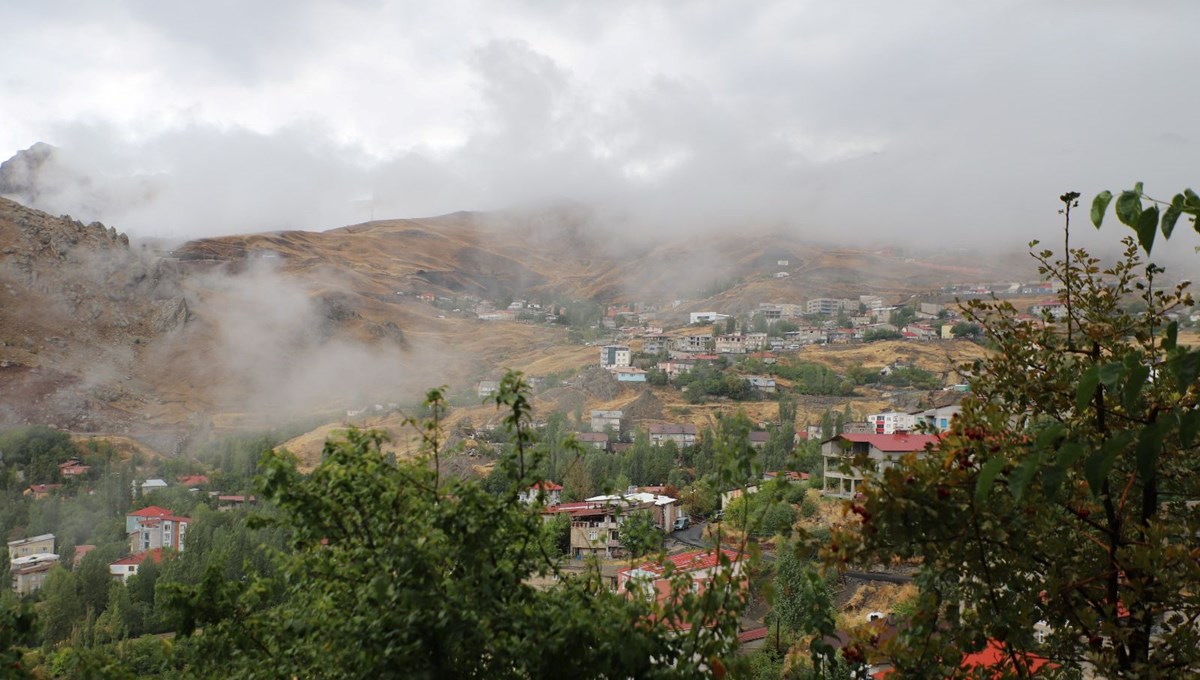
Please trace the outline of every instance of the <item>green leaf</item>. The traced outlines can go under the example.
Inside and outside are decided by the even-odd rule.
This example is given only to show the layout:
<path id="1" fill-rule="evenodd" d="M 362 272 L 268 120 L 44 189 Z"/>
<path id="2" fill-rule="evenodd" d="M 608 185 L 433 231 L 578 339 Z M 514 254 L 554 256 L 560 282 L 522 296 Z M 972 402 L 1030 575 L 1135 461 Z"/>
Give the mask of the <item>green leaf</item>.
<path id="1" fill-rule="evenodd" d="M 1171 204 L 1164 210 L 1161 220 L 1161 228 L 1164 238 L 1170 238 L 1178 218 L 1181 217 L 1184 198 L 1181 194 L 1177 194 L 1173 199 Z"/>
<path id="2" fill-rule="evenodd" d="M 1139 243 L 1148 255 L 1150 253 L 1154 242 L 1158 227 L 1159 219 L 1159 211 L 1157 206 L 1152 206 L 1139 214 L 1135 228 L 1137 232 Z"/>
<path id="3" fill-rule="evenodd" d="M 1157 421 L 1142 428 L 1139 436 L 1136 454 L 1138 473 L 1141 478 L 1146 481 L 1153 479 L 1156 475 L 1159 457 L 1162 450 L 1165 431 L 1162 421 Z"/>
<path id="4" fill-rule="evenodd" d="M 1177 346 L 1178 326 L 1178 321 L 1171 321 L 1166 328 L 1165 335 L 1162 342 L 1162 348 L 1167 351 L 1171 351 Z"/>
<path id="5" fill-rule="evenodd" d="M 1119 362 L 1113 362 L 1100 367 L 1098 375 L 1100 382 L 1110 389 L 1114 388 L 1119 382 L 1125 371 L 1124 365 Z"/>
<path id="6" fill-rule="evenodd" d="M 1080 442 L 1074 441 L 1070 441 L 1063 444 L 1063 446 L 1059 449 L 1057 459 L 1057 465 L 1064 467 L 1068 467 L 1074 464 L 1085 450 L 1084 446 Z"/>
<path id="7" fill-rule="evenodd" d="M 1098 495 L 1113 465 L 1117 451 L 1105 447 L 1089 456 L 1084 465 L 1084 474 L 1090 489 L 1094 495 Z"/>
<path id="8" fill-rule="evenodd" d="M 1200 411 L 1192 410 L 1180 416 L 1179 435 L 1181 443 L 1183 447 L 1191 447 L 1200 429 Z"/>
<path id="9" fill-rule="evenodd" d="M 1041 458 L 1039 455 L 1034 455 L 1025 459 L 1010 476 L 1009 481 L 1009 488 L 1015 501 L 1020 502 L 1027 488 L 1035 473 L 1040 466 Z"/>
<path id="10" fill-rule="evenodd" d="M 1065 427 L 1062 423 L 1054 422 L 1040 431 L 1037 436 L 1036 445 L 1037 449 L 1044 449 L 1048 448 L 1065 433 Z"/>
<path id="11" fill-rule="evenodd" d="M 1138 219 L 1142 212 L 1140 198 L 1139 194 L 1132 191 L 1123 191 L 1116 200 L 1115 211 L 1120 221 L 1130 227 L 1135 227 Z"/>
<path id="12" fill-rule="evenodd" d="M 1094 395 L 1099 383 L 1099 370 L 1097 366 L 1092 366 L 1081 375 L 1079 383 L 1077 387 L 1076 402 L 1076 407 L 1078 411 L 1084 411 Z"/>
<path id="13" fill-rule="evenodd" d="M 1200 350 L 1190 350 L 1178 354 L 1172 358 L 1168 365 L 1175 377 L 1179 386 L 1184 389 L 1194 383 L 1200 375 Z"/>
<path id="14" fill-rule="evenodd" d="M 1091 209 L 1091 219 L 1097 230 L 1101 225 L 1107 208 L 1112 199 L 1112 192 L 1105 190 L 1095 196 Z"/>
<path id="15" fill-rule="evenodd" d="M 1003 468 L 1006 461 L 1003 457 L 995 457 L 987 461 L 982 467 L 976 484 L 975 495 L 976 502 L 981 504 L 985 501 L 998 474 Z"/>
<path id="16" fill-rule="evenodd" d="M 1057 499 L 1057 495 L 1065 478 L 1065 469 L 1056 463 L 1043 467 L 1042 477 L 1042 481 L 1047 497 L 1052 501 Z"/>
<path id="17" fill-rule="evenodd" d="M 1100 449 L 1091 454 L 1084 464 L 1084 475 L 1093 494 L 1098 496 L 1112 468 L 1118 454 L 1122 452 L 1133 439 L 1133 431 L 1125 430 L 1117 433 L 1112 437 L 1104 442 Z"/>
<path id="18" fill-rule="evenodd" d="M 1150 368 L 1140 363 L 1134 366 L 1129 368 L 1122 396 L 1123 404 L 1127 410 L 1131 410 L 1135 407 L 1148 378 L 1150 374 Z"/>

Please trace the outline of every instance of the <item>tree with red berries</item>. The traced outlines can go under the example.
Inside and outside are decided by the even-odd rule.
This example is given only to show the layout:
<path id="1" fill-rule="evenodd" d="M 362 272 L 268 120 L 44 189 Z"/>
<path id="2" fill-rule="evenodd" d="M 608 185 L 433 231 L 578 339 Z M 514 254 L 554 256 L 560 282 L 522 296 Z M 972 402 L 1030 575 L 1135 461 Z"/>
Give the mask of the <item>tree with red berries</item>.
<path id="1" fill-rule="evenodd" d="M 1111 266 L 1070 244 L 1070 222 L 1079 194 L 1062 195 L 1065 236 L 1061 255 L 1030 245 L 1043 277 L 1059 285 L 1062 313 L 1031 320 L 1007 301 L 971 302 L 965 316 L 982 328 L 997 351 L 972 367 L 976 376 L 960 417 L 935 450 L 910 456 L 866 485 L 854 508 L 862 522 L 838 533 L 822 555 L 829 564 L 876 564 L 900 558 L 917 562 L 920 594 L 914 616 L 895 638 L 880 643 L 902 677 L 961 677 L 963 656 L 991 647 L 1000 651 L 1003 677 L 1030 677 L 1053 673 L 1080 673 L 1109 678 L 1179 678 L 1200 675 L 1200 459 L 1196 440 L 1200 422 L 1200 350 L 1181 344 L 1175 315 L 1194 304 L 1186 282 L 1170 283 L 1165 270 L 1149 260 L 1157 232 L 1170 239 L 1179 218 L 1187 217 L 1197 229 L 1200 199 L 1191 189 L 1163 202 L 1146 195 L 1141 184 L 1115 198 L 1107 191 L 1094 198 L 1091 217 L 1098 228 L 1110 206 L 1136 236 L 1125 238 L 1123 255 Z"/>

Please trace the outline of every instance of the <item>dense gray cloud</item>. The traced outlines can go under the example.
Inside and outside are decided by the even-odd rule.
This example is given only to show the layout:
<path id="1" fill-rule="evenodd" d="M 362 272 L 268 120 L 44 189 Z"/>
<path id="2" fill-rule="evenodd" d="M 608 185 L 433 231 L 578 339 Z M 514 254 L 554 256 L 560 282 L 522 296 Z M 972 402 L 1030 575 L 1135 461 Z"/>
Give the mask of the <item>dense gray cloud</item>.
<path id="1" fill-rule="evenodd" d="M 85 2 L 5 3 L 0 22 L 16 28 L 0 49 L 0 156 L 43 140 L 63 148 L 63 162 L 90 178 L 84 187 L 60 171 L 45 207 L 112 222 L 136 234 L 186 236 L 287 228 L 326 228 L 364 220 L 567 201 L 593 204 L 640 227 L 677 233 L 718 227 L 787 225 L 824 239 L 903 243 L 1021 243 L 1054 227 L 1058 193 L 1126 187 L 1139 179 L 1163 195 L 1195 182 L 1197 90 L 1185 80 L 1200 51 L 1191 33 L 1200 15 L 1195 2 L 953 1 L 590 3 L 217 2 L 188 5 L 129 0 L 100 10 Z"/>

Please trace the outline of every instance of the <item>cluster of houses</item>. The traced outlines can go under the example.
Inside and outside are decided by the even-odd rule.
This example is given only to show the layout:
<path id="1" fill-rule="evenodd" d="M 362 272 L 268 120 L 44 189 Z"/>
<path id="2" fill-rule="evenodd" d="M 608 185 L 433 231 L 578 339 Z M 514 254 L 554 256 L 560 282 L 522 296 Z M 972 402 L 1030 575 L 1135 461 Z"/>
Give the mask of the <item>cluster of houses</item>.
<path id="1" fill-rule="evenodd" d="M 59 556 L 55 551 L 55 534 L 44 534 L 7 542 L 12 590 L 19 595 L 27 595 L 38 590 L 43 586 L 48 573 L 59 561 Z"/>
<path id="2" fill-rule="evenodd" d="M 71 458 L 58 465 L 58 475 L 60 479 L 68 480 L 81 478 L 89 472 L 92 467 L 82 464 L 78 458 Z M 31 496 L 36 500 L 44 498 L 63 488 L 64 483 L 48 483 L 46 484 L 33 484 L 25 488 L 23 495 Z"/>
<path id="3" fill-rule="evenodd" d="M 595 496 L 579 502 L 565 503 L 552 501 L 561 501 L 561 487 L 551 482 L 542 482 L 530 488 L 521 498 L 530 504 L 541 496 L 546 504 L 542 512 L 545 517 L 567 516 L 570 523 L 570 555 L 578 560 L 589 556 L 609 558 L 621 556 L 623 549 L 620 538 L 620 527 L 626 519 L 638 513 L 648 513 L 659 530 L 668 533 L 678 528 L 678 520 L 684 516 L 677 499 L 662 494 L 663 487 L 629 488 L 625 493 Z"/>
<path id="4" fill-rule="evenodd" d="M 646 383 L 647 371 L 632 366 L 632 352 L 629 345 L 604 345 L 600 349 L 600 367 L 609 371 L 619 382 L 636 383 Z"/>
<path id="5" fill-rule="evenodd" d="M 622 452 L 632 445 L 627 442 L 614 441 L 623 430 L 624 413 L 620 410 L 592 410 L 590 416 L 590 431 L 574 433 L 575 441 L 584 447 L 607 451 Z M 670 442 L 680 447 L 695 445 L 699 431 L 693 423 L 651 423 L 644 426 L 651 445 L 662 446 Z"/>
<path id="6" fill-rule="evenodd" d="M 184 550 L 187 532 L 192 520 L 161 507 L 152 505 L 126 514 L 126 532 L 129 543 L 129 554 L 110 564 L 110 573 L 123 581 L 136 574 L 140 565 L 147 559 L 160 564 L 165 550 L 179 552 Z M 53 566 L 59 563 L 60 557 L 55 551 L 55 534 L 46 534 L 8 541 L 12 590 L 20 595 L 28 595 L 40 589 Z M 216 500 L 218 510 L 228 510 L 255 502 L 255 497 L 209 490 L 207 495 Z M 179 475 L 175 480 L 179 486 L 192 492 L 201 493 L 211 484 L 208 476 L 199 474 Z M 164 479 L 146 479 L 132 484 L 132 492 L 137 496 L 170 486 Z M 83 475 L 89 469 L 73 459 L 59 466 L 61 473 L 67 476 Z M 62 484 L 32 485 L 24 492 L 40 497 L 61 488 Z M 87 544 L 75 546 L 73 561 L 75 565 L 96 546 Z"/>
<path id="7" fill-rule="evenodd" d="M 140 565 L 149 559 L 156 563 L 162 562 L 164 550 L 183 552 L 186 542 L 186 534 L 192 520 L 157 506 L 150 506 L 126 514 L 126 531 L 129 542 L 129 555 L 110 563 L 109 570 L 113 577 L 125 581 L 138 573 Z M 7 542 L 10 563 L 11 587 L 17 595 L 28 595 L 42 588 L 51 569 L 59 563 L 60 557 L 55 551 L 55 534 L 45 534 Z M 73 561 L 76 566 L 86 554 L 95 549 L 95 545 L 80 545 L 75 548 Z"/>
<path id="8" fill-rule="evenodd" d="M 827 495 L 842 497 L 854 497 L 867 474 L 881 474 L 905 455 L 912 453 L 919 454 L 937 445 L 943 433 L 951 427 L 953 419 L 961 412 L 961 405 L 952 402 L 913 412 L 893 411 L 867 415 L 865 422 L 848 424 L 841 433 L 822 442 L 822 455 L 824 479 L 822 492 Z M 864 455 L 874 463 L 874 472 L 869 472 L 847 464 L 849 460 Z"/>
<path id="9" fill-rule="evenodd" d="M 184 550 L 187 531 L 192 521 L 190 518 L 179 516 L 164 508 L 157 506 L 150 506 L 126 514 L 126 532 L 129 539 L 130 554 L 110 564 L 110 572 L 114 577 L 125 581 L 138 573 L 140 567 L 147 559 L 157 564 L 162 562 L 164 550 L 179 552 Z"/>

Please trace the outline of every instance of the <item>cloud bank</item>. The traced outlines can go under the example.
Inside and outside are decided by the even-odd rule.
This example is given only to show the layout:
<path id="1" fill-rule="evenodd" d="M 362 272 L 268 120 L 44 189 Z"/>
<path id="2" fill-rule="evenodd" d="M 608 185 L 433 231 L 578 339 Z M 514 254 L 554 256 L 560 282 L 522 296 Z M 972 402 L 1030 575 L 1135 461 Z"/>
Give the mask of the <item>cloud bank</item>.
<path id="1" fill-rule="evenodd" d="M 178 238 L 277 229 L 323 229 L 375 218 L 417 216 L 568 201 L 588 204 L 642 232 L 682 234 L 721 228 L 787 228 L 828 240 L 922 244 L 1020 244 L 1055 230 L 1060 192 L 1124 188 L 1139 180 L 1163 195 L 1195 183 L 1197 90 L 1179 81 L 1189 64 L 1200 63 L 1200 48 L 1190 35 L 1200 7 L 1184 0 L 1132 6 L 1115 2 L 889 2 L 495 3 L 316 2 L 214 3 L 183 7 L 128 0 L 102 12 L 83 3 L 14 3 L 0 10 L 0 22 L 24 28 L 0 47 L 0 59 L 14 67 L 0 78 L 0 153 L 42 140 L 60 146 L 64 171 L 51 174 L 39 207 L 115 224 L 135 235 Z"/>

